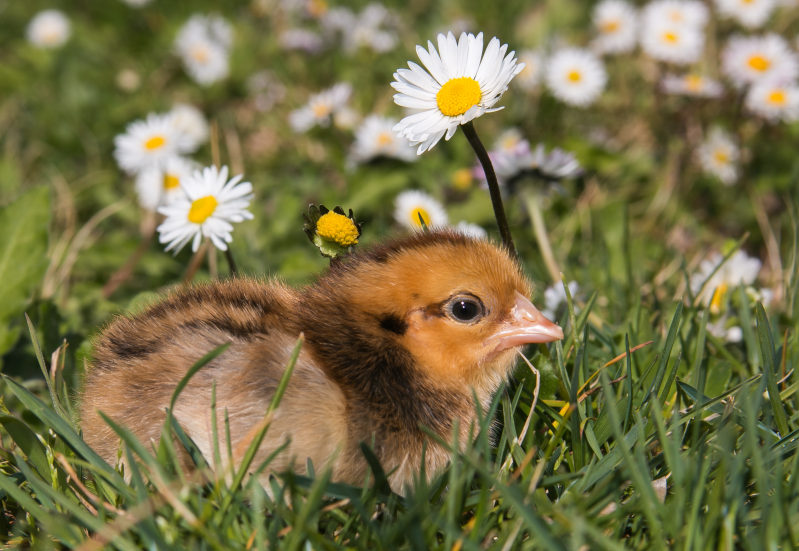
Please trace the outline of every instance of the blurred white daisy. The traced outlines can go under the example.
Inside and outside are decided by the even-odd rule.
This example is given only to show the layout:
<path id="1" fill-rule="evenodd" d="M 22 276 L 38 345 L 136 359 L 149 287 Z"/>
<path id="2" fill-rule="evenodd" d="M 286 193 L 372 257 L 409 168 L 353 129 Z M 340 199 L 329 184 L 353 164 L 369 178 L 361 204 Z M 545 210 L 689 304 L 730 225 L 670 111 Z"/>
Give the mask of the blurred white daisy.
<path id="1" fill-rule="evenodd" d="M 323 127 L 329 126 L 332 116 L 348 104 L 352 91 L 352 86 L 347 83 L 338 83 L 332 87 L 312 96 L 304 107 L 293 111 L 289 114 L 289 122 L 293 130 L 298 133 L 306 132 L 316 125 Z"/>
<path id="2" fill-rule="evenodd" d="M 661 81 L 661 87 L 665 93 L 670 94 L 698 97 L 712 98 L 721 96 L 723 92 L 723 87 L 721 83 L 713 79 L 697 74 L 688 74 L 682 75 L 666 74 Z"/>
<path id="3" fill-rule="evenodd" d="M 355 109 L 346 105 L 335 111 L 333 115 L 333 122 L 335 127 L 344 130 L 351 130 L 357 126 L 361 121 L 362 118 L 359 112 Z"/>
<path id="4" fill-rule="evenodd" d="M 734 19 L 743 26 L 749 29 L 759 28 L 766 23 L 777 6 L 775 0 L 715 0 L 716 5 L 720 14 Z"/>
<path id="5" fill-rule="evenodd" d="M 597 35 L 592 44 L 592 50 L 598 53 L 619 53 L 628 52 L 634 49 L 637 41 L 638 25 L 636 8 L 624 0 L 604 0 L 595 6 L 592 18 Z"/>
<path id="6" fill-rule="evenodd" d="M 362 47 L 369 48 L 378 53 L 383 53 L 394 49 L 398 40 L 396 33 L 388 28 L 394 24 L 395 15 L 380 3 L 369 3 L 358 16 L 354 16 L 349 26 L 341 28 L 344 51 L 353 52 Z"/>
<path id="7" fill-rule="evenodd" d="M 741 342 L 743 338 L 743 332 L 740 326 L 736 326 L 726 327 L 726 319 L 722 319 L 715 323 L 711 322 L 707 322 L 707 331 L 715 337 L 723 339 L 727 342 L 733 342 L 731 343 Z"/>
<path id="8" fill-rule="evenodd" d="M 751 111 L 769 120 L 791 122 L 799 120 L 799 86 L 794 82 L 785 83 L 775 80 L 768 80 L 754 85 L 749 89 L 745 99 L 745 105 Z"/>
<path id="9" fill-rule="evenodd" d="M 504 183 L 527 171 L 537 171 L 539 176 L 549 180 L 557 180 L 575 177 L 582 173 L 582 169 L 573 154 L 554 147 L 551 152 L 547 153 L 544 144 L 538 144 L 533 151 L 528 140 L 522 138 L 520 133 L 515 128 L 504 132 L 500 136 L 495 144 L 495 148 L 488 153 L 500 183 Z M 485 173 L 479 163 L 473 170 L 473 176 L 485 182 Z"/>
<path id="10" fill-rule="evenodd" d="M 365 163 L 377 157 L 385 157 L 394 158 L 408 162 L 413 162 L 418 158 L 406 137 L 398 136 L 391 130 L 397 121 L 395 119 L 378 115 L 369 115 L 355 132 L 355 139 L 350 152 L 350 159 L 356 163 Z"/>
<path id="11" fill-rule="evenodd" d="M 731 256 L 727 262 L 718 269 L 702 290 L 701 297 L 705 305 L 710 305 L 711 313 L 719 313 L 724 305 L 724 300 L 727 292 L 734 290 L 741 284 L 747 286 L 752 284 L 756 279 L 760 271 L 762 264 L 760 260 L 749 256 L 744 252 L 739 250 Z M 699 266 L 699 272 L 692 274 L 690 284 L 692 292 L 696 294 L 703 283 L 723 260 L 723 256 L 715 252 L 710 258 L 702 261 Z"/>
<path id="12" fill-rule="evenodd" d="M 124 3 L 131 7 L 136 8 L 140 8 L 145 6 L 151 3 L 153 1 L 151 0 L 120 0 Z"/>
<path id="13" fill-rule="evenodd" d="M 398 195 L 395 200 L 395 220 L 401 225 L 409 229 L 418 230 L 422 228 L 420 217 L 428 227 L 440 227 L 448 225 L 448 218 L 443 206 L 435 199 L 426 193 L 416 190 L 409 190 Z"/>
<path id="14" fill-rule="evenodd" d="M 285 49 L 290 50 L 300 50 L 309 53 L 316 53 L 322 50 L 324 43 L 323 38 L 318 34 L 310 30 L 297 28 L 287 30 L 282 33 L 279 38 L 280 45 Z"/>
<path id="15" fill-rule="evenodd" d="M 699 160 L 705 172 L 718 177 L 726 185 L 730 185 L 736 182 L 738 175 L 737 165 L 739 158 L 739 150 L 730 134 L 718 128 L 713 128 L 709 133 L 708 137 L 698 149 Z"/>
<path id="16" fill-rule="evenodd" d="M 649 3 L 643 8 L 642 17 L 644 25 L 649 26 L 653 24 L 665 24 L 686 27 L 696 30 L 701 30 L 706 24 L 709 18 L 709 11 L 706 5 L 698 0 L 656 0 Z"/>
<path id="17" fill-rule="evenodd" d="M 772 33 L 761 36 L 737 36 L 730 39 L 721 54 L 721 69 L 733 83 L 739 86 L 775 79 L 783 81 L 788 81 L 796 78 L 799 73 L 799 62 L 795 54 L 791 50 L 789 44 L 781 36 Z"/>
<path id="18" fill-rule="evenodd" d="M 180 184 L 186 181 L 197 168 L 197 164 L 183 157 L 174 156 L 167 159 L 163 167 L 151 166 L 140 171 L 136 178 L 136 189 L 140 205 L 147 210 L 155 211 L 159 206 L 169 205 L 185 195 Z"/>
<path id="19" fill-rule="evenodd" d="M 282 101 L 285 97 L 286 89 L 278 77 L 271 70 L 262 70 L 250 76 L 247 81 L 247 89 L 254 97 L 254 106 L 260 111 L 265 112 L 271 110 L 273 106 Z"/>
<path id="20" fill-rule="evenodd" d="M 562 306 L 567 305 L 567 298 L 563 283 L 557 283 L 548 287 L 544 292 L 544 303 L 545 307 L 542 313 L 545 317 L 551 321 L 557 321 L 558 312 Z M 575 280 L 568 283 L 569 292 L 573 298 L 579 290 L 579 285 Z"/>
<path id="21" fill-rule="evenodd" d="M 192 152 L 194 141 L 174 126 L 171 116 L 150 113 L 145 120 L 138 120 L 128 125 L 124 134 L 117 135 L 114 140 L 115 147 L 114 156 L 120 168 L 131 174 L 152 166 L 163 167 L 168 158 L 182 154 Z"/>
<path id="22" fill-rule="evenodd" d="M 223 19 L 217 16 L 205 16 L 197 14 L 192 16 L 179 31 L 175 41 L 175 50 L 181 58 L 188 75 L 199 84 L 207 86 L 227 77 L 229 72 L 229 49 L 232 44 L 233 31 L 231 26 Z"/>
<path id="23" fill-rule="evenodd" d="M 574 154 L 556 147 L 547 154 L 544 144 L 539 143 L 533 153 L 532 160 L 533 168 L 537 169 L 546 179 L 557 180 L 576 177 L 582 174 L 583 170 Z"/>
<path id="24" fill-rule="evenodd" d="M 514 79 L 514 83 L 520 88 L 526 91 L 531 91 L 536 89 L 540 85 L 544 67 L 544 58 L 543 53 L 539 50 L 533 50 L 527 49 L 519 52 L 518 59 L 519 65 L 524 64 L 523 68 Z"/>
<path id="25" fill-rule="evenodd" d="M 677 24 L 666 21 L 648 21 L 641 27 L 641 45 L 644 52 L 651 57 L 658 60 L 681 65 L 694 63 L 701 57 L 704 46 L 704 34 L 698 28 L 683 24 Z"/>
<path id="26" fill-rule="evenodd" d="M 604 66 L 599 58 L 588 50 L 575 48 L 566 48 L 553 54 L 547 64 L 545 78 L 548 88 L 556 98 L 568 104 L 582 107 L 592 104 L 600 95 L 607 84 L 607 75 Z"/>
<path id="27" fill-rule="evenodd" d="M 458 232 L 469 237 L 476 239 L 487 239 L 488 235 L 485 229 L 478 225 L 477 224 L 469 223 L 465 221 L 461 221 L 453 228 Z"/>
<path id="28" fill-rule="evenodd" d="M 61 10 L 49 9 L 37 13 L 31 20 L 27 27 L 26 34 L 28 41 L 39 48 L 50 49 L 57 48 L 63 45 L 69 38 L 71 34 L 71 25 L 69 19 Z"/>
<path id="29" fill-rule="evenodd" d="M 447 36 L 438 34 L 438 52 L 430 40 L 427 50 L 417 45 L 417 54 L 427 70 L 412 62 L 408 62 L 410 69 L 398 69 L 391 85 L 400 93 L 393 95 L 396 105 L 423 110 L 418 113 L 404 118 L 393 129 L 409 139 L 413 145 L 419 144 L 418 155 L 430 149 L 444 137 L 447 141 L 453 136 L 458 127 L 486 113 L 501 110 L 494 107 L 508 87 L 509 82 L 523 69 L 523 65 L 518 65 L 513 51 L 506 55 L 507 45 L 501 45 L 496 37 L 491 40 L 483 54 L 483 33 L 475 35 L 463 33 L 458 41 L 451 32 Z"/>
<path id="30" fill-rule="evenodd" d="M 208 140 L 209 136 L 209 125 L 203 113 L 198 108 L 187 104 L 179 103 L 174 105 L 172 109 L 168 114 L 171 118 L 172 123 L 175 128 L 189 138 L 192 142 L 192 151 Z"/>
<path id="31" fill-rule="evenodd" d="M 203 238 L 210 239 L 219 250 L 227 250 L 227 244 L 232 241 L 232 224 L 254 217 L 247 209 L 253 197 L 252 186 L 249 182 L 241 182 L 242 174 L 228 180 L 228 169 L 225 165 L 219 170 L 213 166 L 205 168 L 201 171 L 195 170 L 191 176 L 180 184 L 186 196 L 178 199 L 172 205 L 159 207 L 158 212 L 166 216 L 166 220 L 158 227 L 160 243 L 168 243 L 166 251 L 175 249 L 175 254 L 192 240 L 192 250 L 196 253 Z"/>

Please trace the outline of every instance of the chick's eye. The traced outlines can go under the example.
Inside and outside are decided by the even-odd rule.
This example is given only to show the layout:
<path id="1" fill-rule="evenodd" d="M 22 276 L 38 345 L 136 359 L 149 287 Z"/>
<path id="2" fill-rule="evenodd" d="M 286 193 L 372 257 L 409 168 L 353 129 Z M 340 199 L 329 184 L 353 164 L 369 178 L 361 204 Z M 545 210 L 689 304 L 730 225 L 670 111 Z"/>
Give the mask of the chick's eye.
<path id="1" fill-rule="evenodd" d="M 450 307 L 452 315 L 458 321 L 467 322 L 474 321 L 482 314 L 480 305 L 473 300 L 465 298 L 459 298 L 452 302 Z"/>

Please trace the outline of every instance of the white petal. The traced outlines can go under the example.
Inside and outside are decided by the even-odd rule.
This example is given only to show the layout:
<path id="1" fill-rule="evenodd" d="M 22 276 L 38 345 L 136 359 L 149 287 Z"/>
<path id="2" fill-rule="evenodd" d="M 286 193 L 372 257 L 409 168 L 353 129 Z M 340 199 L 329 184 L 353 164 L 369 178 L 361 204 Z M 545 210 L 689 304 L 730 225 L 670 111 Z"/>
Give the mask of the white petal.
<path id="1" fill-rule="evenodd" d="M 458 78 L 464 76 L 468 60 L 469 46 L 469 41 L 466 33 L 463 31 L 458 42 L 458 63 L 456 75 Z"/>
<path id="2" fill-rule="evenodd" d="M 440 58 L 433 45 L 432 42 L 428 41 L 429 51 L 420 46 L 417 46 L 417 54 L 425 67 L 433 78 L 442 85 L 448 80 Z"/>
<path id="3" fill-rule="evenodd" d="M 480 33 L 476 39 L 471 34 L 469 37 L 469 48 L 467 65 L 463 75 L 474 79 L 475 76 L 479 67 L 482 53 L 482 33 Z"/>
<path id="4" fill-rule="evenodd" d="M 484 82 L 487 74 L 494 69 L 494 65 L 496 62 L 497 52 L 499 51 L 500 45 L 499 41 L 495 36 L 489 43 L 484 54 L 475 78 L 479 82 Z"/>
<path id="5" fill-rule="evenodd" d="M 401 94 L 394 95 L 394 102 L 399 106 L 417 109 L 437 109 L 437 104 L 435 100 L 424 100 Z"/>

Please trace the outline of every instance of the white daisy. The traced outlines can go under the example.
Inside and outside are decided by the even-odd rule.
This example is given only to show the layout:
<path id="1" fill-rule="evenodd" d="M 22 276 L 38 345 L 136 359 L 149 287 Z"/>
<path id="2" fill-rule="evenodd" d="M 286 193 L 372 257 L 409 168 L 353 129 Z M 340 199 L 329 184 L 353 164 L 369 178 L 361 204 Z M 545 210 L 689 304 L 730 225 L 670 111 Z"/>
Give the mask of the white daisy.
<path id="1" fill-rule="evenodd" d="M 607 75 L 604 66 L 599 58 L 588 50 L 573 48 L 567 48 L 557 52 L 552 56 L 547 64 L 545 78 L 548 87 L 555 97 L 570 105 L 584 107 L 594 102 L 601 94 L 607 84 Z"/>
<path id="2" fill-rule="evenodd" d="M 353 162 L 364 163 L 376 157 L 389 157 L 408 162 L 412 162 L 418 159 L 413 148 L 405 137 L 399 136 L 391 130 L 397 121 L 391 118 L 377 115 L 369 115 L 355 133 L 355 141 L 351 147 L 350 158 Z"/>
<path id="3" fill-rule="evenodd" d="M 519 52 L 518 60 L 520 67 L 523 63 L 524 66 L 515 79 L 514 83 L 524 90 L 529 91 L 535 90 L 540 84 L 544 67 L 544 58 L 543 53 L 539 50 L 531 50 L 527 49 Z"/>
<path id="4" fill-rule="evenodd" d="M 604 0 L 595 6 L 592 17 L 597 36 L 592 43 L 592 50 L 598 53 L 621 53 L 633 50 L 637 41 L 637 10 L 630 4 L 623 0 Z"/>
<path id="5" fill-rule="evenodd" d="M 186 136 L 192 141 L 192 151 L 196 150 L 200 145 L 208 140 L 210 131 L 208 122 L 202 112 L 197 108 L 187 104 L 179 103 L 174 105 L 172 109 L 168 114 L 174 127 Z"/>
<path id="6" fill-rule="evenodd" d="M 174 156 L 167 159 L 163 168 L 158 166 L 151 166 L 139 172 L 136 179 L 136 189 L 140 204 L 144 209 L 154 211 L 160 206 L 173 204 L 178 198 L 185 197 L 181 184 L 189 178 L 194 170 L 198 168 L 197 164 L 183 157 Z"/>
<path id="7" fill-rule="evenodd" d="M 312 96 L 306 106 L 291 112 L 289 116 L 289 122 L 295 132 L 302 133 L 307 131 L 316 125 L 323 127 L 329 126 L 332 116 L 348 104 L 352 91 L 352 86 L 347 83 L 338 83 L 332 87 Z"/>
<path id="8" fill-rule="evenodd" d="M 749 256 L 744 252 L 739 250 L 731 256 L 727 262 L 719 268 L 705 286 L 702 292 L 701 297 L 705 305 L 710 305 L 711 312 L 715 314 L 721 311 L 726 293 L 735 289 L 741 284 L 747 286 L 752 284 L 759 274 L 762 264 L 760 260 Z M 699 266 L 699 272 L 692 275 L 690 279 L 690 285 L 693 293 L 698 293 L 701 285 L 723 260 L 723 256 L 715 252 L 710 258 L 702 261 Z"/>
<path id="9" fill-rule="evenodd" d="M 488 235 L 485 229 L 480 226 L 476 224 L 469 223 L 465 221 L 461 221 L 453 228 L 458 232 L 469 237 L 476 239 L 487 239 Z"/>
<path id="10" fill-rule="evenodd" d="M 739 150 L 732 138 L 729 134 L 718 128 L 713 128 L 707 138 L 699 148 L 698 153 L 699 159 L 704 171 L 717 177 L 726 185 L 731 185 L 737 180 L 738 176 L 737 164 L 739 159 Z"/>
<path id="11" fill-rule="evenodd" d="M 335 127 L 344 130 L 351 130 L 357 126 L 361 121 L 362 118 L 359 112 L 353 108 L 345 105 L 339 109 L 337 109 L 333 115 L 333 122 Z"/>
<path id="12" fill-rule="evenodd" d="M 270 110 L 284 99 L 286 91 L 285 87 L 277 76 L 271 70 L 262 70 L 250 76 L 247 81 L 247 86 L 248 90 L 254 97 L 254 106 L 260 111 L 265 112 Z"/>
<path id="13" fill-rule="evenodd" d="M 120 0 L 124 3 L 131 7 L 136 8 L 140 8 L 145 6 L 151 3 L 153 1 L 151 0 Z"/>
<path id="14" fill-rule="evenodd" d="M 279 40 L 282 47 L 287 50 L 300 50 L 309 53 L 316 53 L 322 50 L 324 43 L 323 38 L 318 34 L 310 30 L 297 28 L 295 29 L 288 29 L 281 34 Z"/>
<path id="15" fill-rule="evenodd" d="M 721 69 L 734 84 L 741 86 L 772 79 L 778 79 L 786 81 L 795 79 L 799 73 L 799 62 L 795 54 L 791 50 L 789 44 L 780 36 L 770 32 L 768 35 L 747 37 L 737 36 L 730 39 L 721 54 Z"/>
<path id="16" fill-rule="evenodd" d="M 718 338 L 724 339 L 727 342 L 733 342 L 731 343 L 741 342 L 743 338 L 743 333 L 741 327 L 737 326 L 726 327 L 724 318 L 715 323 L 709 322 L 707 324 L 707 331 L 712 335 Z"/>
<path id="17" fill-rule="evenodd" d="M 765 24 L 777 6 L 775 0 L 715 0 L 716 5 L 720 14 L 734 19 L 746 28 L 750 29 L 759 28 Z"/>
<path id="18" fill-rule="evenodd" d="M 163 166 L 167 159 L 193 150 L 193 140 L 175 127 L 170 116 L 150 113 L 145 120 L 137 120 L 127 126 L 125 133 L 115 137 L 114 142 L 115 146 L 114 155 L 120 168 L 131 174 L 152 166 Z"/>
<path id="19" fill-rule="evenodd" d="M 704 46 L 704 34 L 697 28 L 689 25 L 672 23 L 668 21 L 647 20 L 641 29 L 641 45 L 644 52 L 651 57 L 658 60 L 681 65 L 694 63 L 700 59 Z"/>
<path id="20" fill-rule="evenodd" d="M 409 190 L 398 195 L 395 200 L 395 210 L 394 215 L 397 222 L 404 227 L 414 230 L 419 230 L 423 227 L 420 221 L 420 215 L 427 227 L 439 227 L 448 225 L 448 218 L 443 206 L 435 199 L 426 193 L 416 190 Z"/>
<path id="21" fill-rule="evenodd" d="M 769 120 L 791 122 L 799 120 L 799 86 L 794 82 L 784 83 L 774 80 L 767 81 L 753 85 L 748 92 L 745 99 L 745 105 L 751 111 Z"/>
<path id="22" fill-rule="evenodd" d="M 235 176 L 228 181 L 228 168 L 224 165 L 220 171 L 213 166 L 204 168 L 201 173 L 198 169 L 180 185 L 187 196 L 180 198 L 170 205 L 159 207 L 158 212 L 167 216 L 166 220 L 158 227 L 160 243 L 168 243 L 166 250 L 175 250 L 175 254 L 192 240 L 192 251 L 197 251 L 203 237 L 210 239 L 218 249 L 227 250 L 227 244 L 232 241 L 232 222 L 238 223 L 246 219 L 252 219 L 253 215 L 246 209 L 253 198 L 251 182 L 240 182 L 242 175 Z"/>
<path id="23" fill-rule="evenodd" d="M 175 50 L 182 59 L 186 70 L 190 77 L 199 84 L 206 86 L 225 78 L 229 72 L 229 48 L 232 43 L 232 28 L 225 20 L 217 16 L 211 16 L 193 15 L 179 31 L 175 41 Z"/>
<path id="24" fill-rule="evenodd" d="M 558 283 L 547 288 L 544 292 L 544 301 L 545 309 L 541 312 L 546 318 L 552 321 L 556 321 L 558 312 L 562 306 L 567 304 L 567 298 L 563 283 Z M 569 292 L 573 298 L 579 290 L 579 285 L 575 280 L 568 283 Z"/>
<path id="25" fill-rule="evenodd" d="M 344 50 L 351 53 L 362 47 L 369 48 L 380 54 L 391 50 L 396 46 L 398 39 L 396 33 L 383 26 L 394 24 L 395 16 L 383 5 L 376 3 L 371 3 L 365 7 L 363 11 L 353 19 L 349 25 L 341 28 Z"/>
<path id="26" fill-rule="evenodd" d="M 713 98 L 721 96 L 723 92 L 723 87 L 721 83 L 713 79 L 696 74 L 687 74 L 680 76 L 672 74 L 666 74 L 661 81 L 661 87 L 665 93 L 670 94 L 709 98 Z"/>
<path id="27" fill-rule="evenodd" d="M 544 144 L 539 143 L 534 151 L 532 155 L 532 166 L 548 179 L 557 180 L 576 177 L 580 175 L 584 172 L 574 154 L 556 147 L 551 150 L 550 153 L 546 153 Z"/>
<path id="28" fill-rule="evenodd" d="M 31 20 L 27 27 L 26 34 L 28 41 L 39 48 L 50 49 L 57 48 L 63 45 L 69 38 L 71 34 L 71 25 L 69 20 L 65 14 L 59 10 L 49 9 L 37 13 Z"/>
<path id="29" fill-rule="evenodd" d="M 438 34 L 438 52 L 430 40 L 427 50 L 417 45 L 417 54 L 427 70 L 412 62 L 408 62 L 410 69 L 399 69 L 394 75 L 395 81 L 391 85 L 400 93 L 393 95 L 396 105 L 423 110 L 400 121 L 393 129 L 408 138 L 413 145 L 419 144 L 417 155 L 429 150 L 444 137 L 448 141 L 460 126 L 488 112 L 500 110 L 494 107 L 507 89 L 511 79 L 523 69 L 523 65 L 518 65 L 513 51 L 506 55 L 507 45 L 501 45 L 496 37 L 492 39 L 483 54 L 483 36 L 462 33 L 458 41 L 451 32 L 447 36 Z"/>
<path id="30" fill-rule="evenodd" d="M 645 25 L 660 24 L 668 24 L 700 30 L 705 26 L 709 18 L 709 11 L 706 5 L 698 0 L 655 0 L 646 5 L 642 12 L 642 18 Z"/>

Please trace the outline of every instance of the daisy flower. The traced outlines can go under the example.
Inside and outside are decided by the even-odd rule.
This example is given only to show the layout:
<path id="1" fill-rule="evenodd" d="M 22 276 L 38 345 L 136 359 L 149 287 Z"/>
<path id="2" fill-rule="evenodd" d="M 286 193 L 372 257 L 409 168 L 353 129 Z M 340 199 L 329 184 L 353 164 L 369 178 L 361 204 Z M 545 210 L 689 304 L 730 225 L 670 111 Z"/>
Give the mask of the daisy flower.
<path id="1" fill-rule="evenodd" d="M 749 37 L 737 36 L 730 39 L 721 54 L 721 69 L 733 83 L 739 86 L 761 82 L 774 78 L 787 81 L 796 78 L 799 73 L 799 63 L 796 56 L 791 50 L 789 45 L 781 36 L 772 33 L 762 36 L 753 36 Z"/>
<path id="2" fill-rule="evenodd" d="M 767 81 L 753 85 L 748 92 L 745 101 L 746 107 L 751 111 L 769 120 L 791 122 L 799 120 L 799 86 L 794 82 L 784 84 L 776 80 L 767 80 Z"/>
<path id="3" fill-rule="evenodd" d="M 739 150 L 732 138 L 729 134 L 718 128 L 714 128 L 701 146 L 698 151 L 699 160 L 705 172 L 716 176 L 726 185 L 732 185 L 738 177 L 737 163 L 739 158 Z"/>
<path id="4" fill-rule="evenodd" d="M 726 327 L 725 320 L 723 319 L 715 323 L 711 322 L 707 322 L 707 331 L 712 335 L 718 338 L 724 339 L 727 342 L 735 343 L 743 341 L 743 333 L 741 327 L 737 326 Z"/>
<path id="5" fill-rule="evenodd" d="M 573 48 L 567 48 L 557 52 L 552 56 L 547 65 L 545 79 L 549 89 L 556 98 L 570 105 L 584 107 L 594 102 L 605 88 L 607 81 L 607 75 L 604 67 L 600 59 L 588 50 Z"/>
<path id="6" fill-rule="evenodd" d="M 158 227 L 160 243 L 168 243 L 166 251 L 175 249 L 175 254 L 191 240 L 194 253 L 198 250 L 203 237 L 210 239 L 217 248 L 224 251 L 232 240 L 231 232 L 233 228 L 232 223 L 254 218 L 252 214 L 246 209 L 253 198 L 251 182 L 241 182 L 242 174 L 228 180 L 228 169 L 225 165 L 220 170 L 214 166 L 205 168 L 201 171 L 195 170 L 191 176 L 180 184 L 186 196 L 178 199 L 172 205 L 159 207 L 158 212 L 166 216 L 166 220 Z"/>
<path id="7" fill-rule="evenodd" d="M 667 24 L 690 28 L 696 30 L 701 30 L 706 24 L 709 18 L 709 11 L 705 4 L 698 0 L 655 0 L 644 7 L 642 17 L 645 25 L 660 24 Z"/>
<path id="8" fill-rule="evenodd" d="M 143 169 L 153 166 L 162 167 L 168 158 L 193 151 L 194 141 L 174 126 L 172 119 L 169 115 L 159 115 L 152 113 L 147 116 L 146 120 L 137 120 L 127 126 L 125 133 L 115 137 L 114 141 L 115 147 L 114 156 L 119 166 L 130 174 L 134 174 Z"/>
<path id="9" fill-rule="evenodd" d="M 410 145 L 407 139 L 401 136 L 397 136 L 392 130 L 397 121 L 391 118 L 377 115 L 369 115 L 355 133 L 355 141 L 351 147 L 350 160 L 356 163 L 364 163 L 376 157 L 389 157 L 412 163 L 417 157 L 414 150 Z"/>
<path id="10" fill-rule="evenodd" d="M 651 57 L 658 60 L 681 65 L 694 63 L 701 57 L 704 46 L 704 35 L 698 28 L 683 24 L 677 24 L 666 21 L 648 20 L 641 28 L 641 45 L 644 52 Z"/>
<path id="11" fill-rule="evenodd" d="M 455 231 L 472 238 L 477 239 L 487 239 L 488 235 L 485 229 L 480 226 L 476 224 L 469 223 L 465 221 L 461 221 L 454 227 Z"/>
<path id="12" fill-rule="evenodd" d="M 710 78 L 695 74 L 687 74 L 680 76 L 672 74 L 666 74 L 661 81 L 661 87 L 665 93 L 670 94 L 696 97 L 713 98 L 721 96 L 723 92 L 723 87 L 720 82 Z"/>
<path id="13" fill-rule="evenodd" d="M 329 126 L 333 115 L 346 106 L 352 93 L 352 86 L 347 83 L 338 83 L 332 87 L 312 96 L 306 106 L 291 112 L 289 116 L 289 122 L 294 131 L 298 133 L 306 132 L 316 125 L 323 127 Z"/>
<path id="14" fill-rule="evenodd" d="M 174 105 L 172 109 L 168 114 L 174 127 L 192 142 L 191 151 L 196 150 L 200 145 L 208 140 L 210 132 L 208 123 L 202 112 L 196 107 L 186 104 L 179 103 Z"/>
<path id="15" fill-rule="evenodd" d="M 120 0 L 124 3 L 131 7 L 136 8 L 140 8 L 145 6 L 152 2 L 152 0 Z"/>
<path id="16" fill-rule="evenodd" d="M 264 70 L 256 73 L 250 76 L 247 81 L 247 88 L 249 93 L 254 96 L 254 104 L 257 109 L 262 112 L 266 112 L 270 110 L 284 99 L 286 91 L 285 87 L 277 76 L 272 71 Z"/>
<path id="17" fill-rule="evenodd" d="M 758 275 L 762 265 L 760 260 L 749 256 L 744 252 L 739 250 L 730 257 L 726 263 L 719 268 L 705 286 L 701 296 L 704 304 L 710 306 L 711 313 L 715 314 L 720 312 L 724 303 L 724 299 L 728 291 L 733 290 L 741 284 L 748 286 L 754 282 Z M 723 256 L 715 252 L 710 258 L 702 261 L 699 266 L 699 272 L 692 275 L 690 279 L 690 285 L 693 293 L 698 293 L 702 284 L 723 260 Z"/>
<path id="18" fill-rule="evenodd" d="M 621 53 L 633 50 L 637 41 L 637 11 L 632 5 L 623 0 L 604 0 L 595 6 L 592 17 L 594 26 L 597 32 L 597 36 L 592 43 L 592 50 L 598 53 Z"/>
<path id="19" fill-rule="evenodd" d="M 556 147 L 552 149 L 550 153 L 546 153 L 544 144 L 539 143 L 532 155 L 532 164 L 545 178 L 553 180 L 557 180 L 576 177 L 580 175 L 584 172 L 574 154 Z"/>
<path id="20" fill-rule="evenodd" d="M 181 183 L 186 181 L 197 167 L 195 163 L 183 157 L 175 156 L 167 159 L 163 167 L 153 166 L 143 169 L 137 176 L 135 185 L 140 204 L 144 209 L 154 211 L 160 206 L 169 205 L 185 195 L 181 187 Z"/>
<path id="21" fill-rule="evenodd" d="M 523 68 L 518 74 L 514 81 L 518 87 L 528 92 L 536 89 L 540 83 L 544 66 L 544 58 L 542 52 L 538 50 L 528 50 L 519 51 L 518 59 L 520 67 L 523 63 Z"/>
<path id="22" fill-rule="evenodd" d="M 422 228 L 420 217 L 424 220 L 425 225 L 429 227 L 439 227 L 448 225 L 448 218 L 443 206 L 435 199 L 426 193 L 416 190 L 409 190 L 398 195 L 395 200 L 395 209 L 394 216 L 396 221 L 401 225 L 409 229 L 418 230 Z"/>
<path id="23" fill-rule="evenodd" d="M 71 25 L 69 20 L 65 14 L 59 10 L 49 9 L 37 13 L 31 20 L 27 27 L 26 34 L 28 41 L 39 48 L 50 49 L 61 47 L 69 38 L 71 33 Z"/>
<path id="24" fill-rule="evenodd" d="M 438 52 L 430 40 L 426 51 L 422 46 L 416 46 L 417 54 L 427 70 L 412 62 L 408 62 L 410 69 L 399 69 L 394 75 L 395 81 L 391 85 L 400 93 L 393 95 L 396 105 L 423 110 L 418 113 L 404 118 L 393 129 L 408 138 L 413 145 L 420 145 L 416 154 L 421 154 L 435 146 L 443 136 L 447 141 L 453 136 L 458 127 L 486 113 L 501 110 L 494 107 L 508 87 L 509 82 L 523 69 L 523 65 L 518 65 L 513 51 L 506 55 L 508 44 L 500 46 L 500 41 L 496 37 L 491 40 L 483 54 L 483 33 L 475 35 L 462 33 L 458 41 L 451 32 L 447 35 L 438 34 Z"/>
<path id="25" fill-rule="evenodd" d="M 179 31 L 175 41 L 175 50 L 182 59 L 186 70 L 190 77 L 199 84 L 206 86 L 225 78 L 229 72 L 229 48 L 232 44 L 232 28 L 225 20 L 217 16 L 211 16 L 193 15 Z"/>
<path id="26" fill-rule="evenodd" d="M 398 40 L 396 34 L 390 30 L 380 27 L 393 24 L 395 17 L 385 6 L 377 3 L 370 3 L 359 15 L 354 17 L 352 21 L 348 26 L 339 29 L 342 33 L 344 50 L 351 53 L 362 47 L 369 48 L 378 53 L 383 53 L 394 49 Z"/>
<path id="27" fill-rule="evenodd" d="M 716 0 L 715 3 L 720 14 L 734 19 L 744 27 L 751 29 L 762 27 L 767 21 L 777 6 L 775 0 Z"/>
<path id="28" fill-rule="evenodd" d="M 324 45 L 324 41 L 320 35 L 310 30 L 297 28 L 298 29 L 289 29 L 283 32 L 280 36 L 279 41 L 282 47 L 287 50 L 300 50 L 312 54 L 321 51 Z"/>

